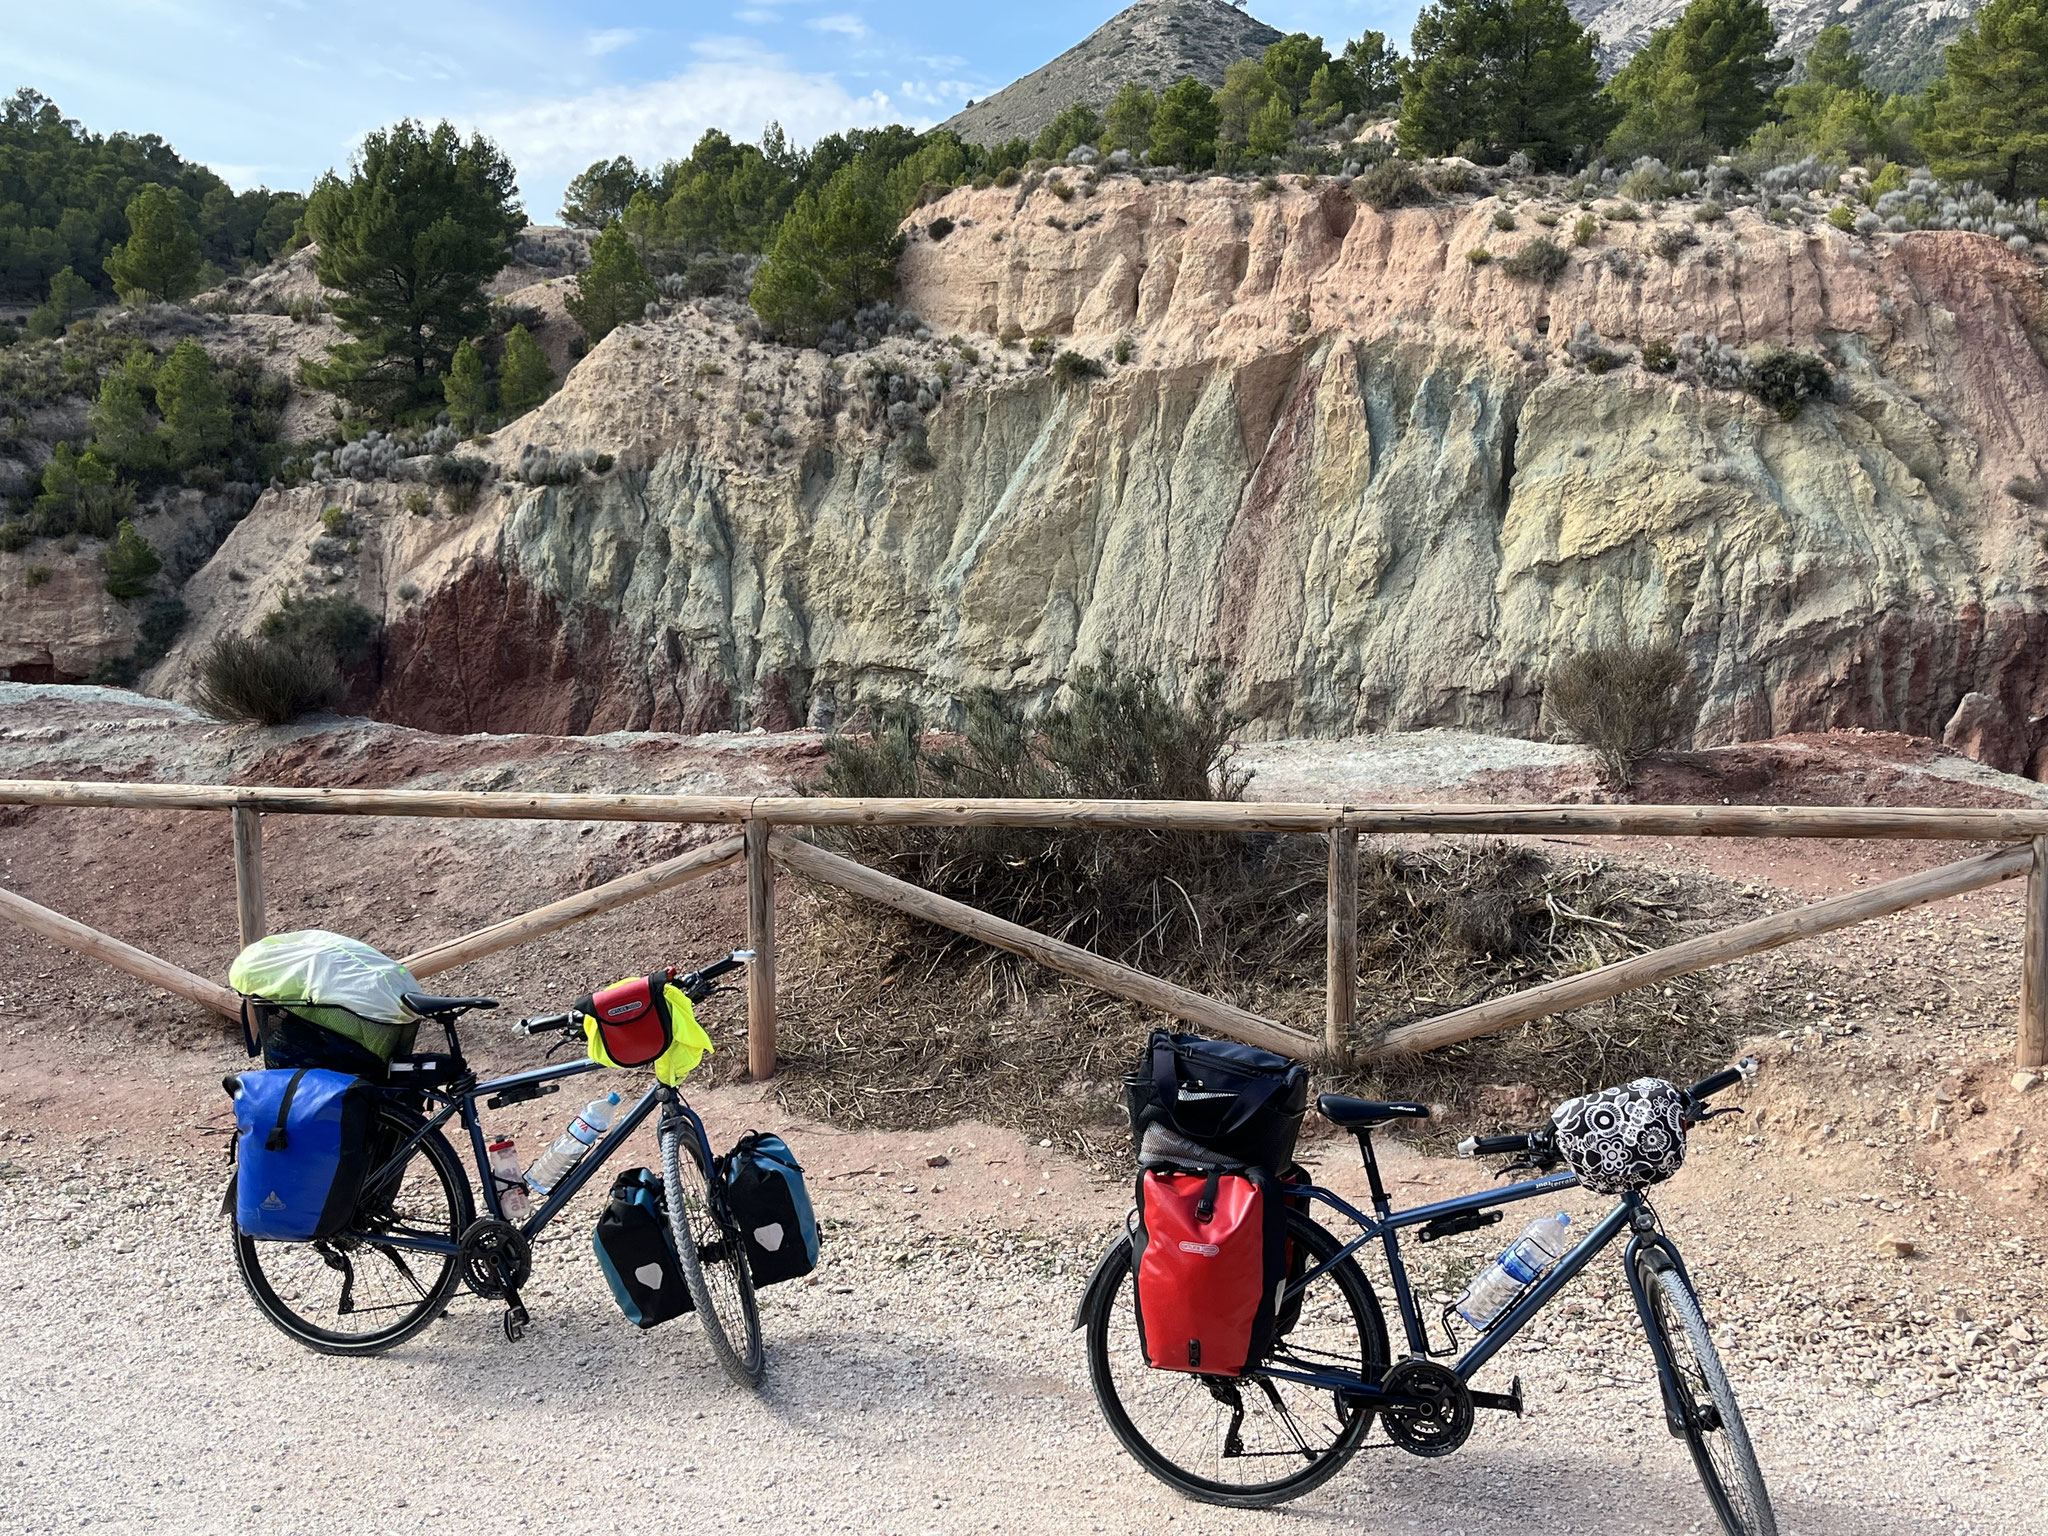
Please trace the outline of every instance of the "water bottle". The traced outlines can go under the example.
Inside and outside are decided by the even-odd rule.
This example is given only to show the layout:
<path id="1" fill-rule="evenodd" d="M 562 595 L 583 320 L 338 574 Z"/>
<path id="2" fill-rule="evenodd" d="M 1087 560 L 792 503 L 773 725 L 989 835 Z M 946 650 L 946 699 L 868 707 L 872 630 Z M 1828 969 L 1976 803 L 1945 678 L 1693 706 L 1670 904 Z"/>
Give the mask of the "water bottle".
<path id="1" fill-rule="evenodd" d="M 534 1193 L 545 1197 L 578 1162 L 610 1126 L 614 1109 L 622 1101 L 617 1091 L 590 1102 L 564 1133 L 525 1173 L 525 1182 Z"/>
<path id="2" fill-rule="evenodd" d="M 495 1185 L 501 1210 L 506 1220 L 516 1224 L 522 1223 L 531 1215 L 531 1203 L 512 1137 L 504 1137 L 489 1143 L 487 1149 L 489 1170 Z"/>
<path id="3" fill-rule="evenodd" d="M 1472 1282 L 1454 1308 L 1465 1321 L 1482 1333 L 1492 1326 L 1523 1291 L 1553 1265 L 1568 1249 L 1570 1214 L 1561 1212 L 1534 1222 L 1518 1240 Z"/>

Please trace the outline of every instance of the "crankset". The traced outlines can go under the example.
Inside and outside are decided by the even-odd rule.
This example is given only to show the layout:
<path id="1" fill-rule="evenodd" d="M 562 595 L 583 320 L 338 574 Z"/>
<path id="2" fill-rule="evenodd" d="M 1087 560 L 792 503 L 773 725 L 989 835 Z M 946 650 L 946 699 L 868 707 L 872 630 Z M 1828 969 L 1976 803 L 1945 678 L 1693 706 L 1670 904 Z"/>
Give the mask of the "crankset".
<path id="1" fill-rule="evenodd" d="M 1474 1403 L 1465 1382 L 1452 1370 L 1437 1361 L 1411 1357 L 1395 1363 L 1381 1382 L 1388 1399 L 1380 1411 L 1381 1421 L 1392 1441 L 1401 1448 L 1419 1457 L 1434 1458 L 1451 1454 L 1465 1443 L 1474 1425 Z"/>
<path id="2" fill-rule="evenodd" d="M 465 1230 L 459 1242 L 464 1282 L 475 1295 L 490 1301 L 514 1295 L 531 1275 L 531 1251 L 526 1238 L 510 1224 L 491 1218 L 479 1218 Z"/>

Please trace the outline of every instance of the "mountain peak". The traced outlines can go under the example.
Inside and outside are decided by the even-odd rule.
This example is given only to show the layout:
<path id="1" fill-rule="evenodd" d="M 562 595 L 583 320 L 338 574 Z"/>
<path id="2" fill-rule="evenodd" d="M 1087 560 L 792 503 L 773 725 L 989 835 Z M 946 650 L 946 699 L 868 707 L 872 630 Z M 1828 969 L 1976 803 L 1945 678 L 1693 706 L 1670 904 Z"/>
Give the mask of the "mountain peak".
<path id="1" fill-rule="evenodd" d="M 1034 138 L 1059 111 L 1078 101 L 1101 111 L 1124 82 L 1132 79 L 1156 91 L 1189 74 L 1214 87 L 1221 84 L 1226 66 L 1239 59 L 1258 54 L 1283 34 L 1223 0 L 1139 0 L 1055 59 L 941 124 L 971 142 L 993 145 L 1018 137 Z"/>

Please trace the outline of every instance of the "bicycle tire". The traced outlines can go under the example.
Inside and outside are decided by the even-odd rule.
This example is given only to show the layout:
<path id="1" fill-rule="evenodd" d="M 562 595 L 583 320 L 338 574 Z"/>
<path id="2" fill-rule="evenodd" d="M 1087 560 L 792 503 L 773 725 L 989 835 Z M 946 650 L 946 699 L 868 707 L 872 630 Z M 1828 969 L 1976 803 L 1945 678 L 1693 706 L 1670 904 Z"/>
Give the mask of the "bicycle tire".
<path id="1" fill-rule="evenodd" d="M 766 1364 L 758 1307 L 740 1233 L 725 1224 L 719 1203 L 712 1198 L 712 1162 L 694 1127 L 680 1118 L 664 1121 L 659 1134 L 668 1213 L 680 1263 L 694 1307 L 718 1363 L 736 1384 L 758 1392 Z M 687 1165 L 680 1146 L 686 1135 L 690 1145 Z"/>
<path id="2" fill-rule="evenodd" d="M 388 1351 L 421 1331 L 445 1310 L 461 1281 L 462 1267 L 454 1254 L 442 1255 L 378 1245 L 372 1234 L 398 1220 L 398 1200 L 410 1198 L 419 1208 L 407 1214 L 408 1230 L 456 1241 L 474 1218 L 471 1192 L 462 1164 L 438 1129 L 424 1135 L 404 1163 L 376 1189 L 366 1189 L 347 1232 L 323 1244 L 258 1241 L 233 1230 L 235 1261 L 245 1288 L 260 1311 L 284 1333 L 309 1349 L 330 1355 L 365 1356 Z M 393 1308 L 403 1313 L 388 1325 L 357 1333 L 329 1327 L 294 1306 L 302 1291 L 334 1274 L 342 1277 L 336 1317 L 355 1315 L 356 1257 L 376 1253 L 400 1280 Z M 390 1100 L 380 1100 L 371 1134 L 373 1148 L 381 1144 L 394 1150 L 422 1130 L 423 1118 Z M 403 1194 L 422 1158 L 431 1173 L 431 1188 L 438 1191 L 440 1211 L 425 1209 L 426 1179 L 410 1185 L 412 1195 Z M 420 1273 L 438 1264 L 432 1283 L 423 1282 Z M 345 1261 L 339 1268 L 329 1253 Z M 350 1311 L 339 1310 L 345 1297 Z M 387 1310 L 375 1305 L 362 1311 Z"/>
<path id="3" fill-rule="evenodd" d="M 1652 1268 L 1644 1262 L 1639 1270 L 1650 1302 L 1650 1312 L 1672 1364 L 1679 1400 L 1683 1437 L 1710 1501 L 1728 1536 L 1777 1536 L 1775 1516 L 1741 1413 L 1697 1298 L 1686 1278 L 1674 1265 Z"/>
<path id="4" fill-rule="evenodd" d="M 1126 1235 L 1105 1255 L 1084 1307 L 1090 1380 L 1100 1409 L 1118 1441 L 1148 1472 L 1190 1499 L 1229 1507 L 1267 1508 L 1298 1498 L 1321 1486 L 1349 1461 L 1370 1433 L 1375 1411 L 1292 1382 L 1283 1385 L 1309 1402 L 1326 1397 L 1339 1424 L 1328 1445 L 1313 1454 L 1306 1452 L 1291 1410 L 1277 1401 L 1278 1388 L 1254 1367 L 1235 1382 L 1256 1385 L 1267 1401 L 1253 1403 L 1281 1421 L 1296 1442 L 1294 1450 L 1246 1452 L 1245 1457 L 1305 1454 L 1308 1465 L 1292 1475 L 1259 1483 L 1232 1483 L 1196 1470 L 1141 1430 L 1117 1385 L 1120 1368 L 1133 1388 L 1164 1400 L 1176 1394 L 1215 1421 L 1217 1409 L 1229 1406 L 1215 1399 L 1205 1376 L 1151 1369 L 1139 1351 L 1135 1323 L 1135 1289 L 1130 1276 L 1131 1241 Z M 1378 1380 L 1391 1361 L 1384 1315 L 1366 1276 L 1348 1257 L 1325 1272 L 1303 1294 L 1302 1318 L 1268 1357 Z M 1326 1261 L 1341 1250 L 1336 1237 L 1301 1213 L 1288 1212 L 1288 1237 L 1306 1248 L 1313 1264 Z M 1349 1320 L 1345 1324 L 1318 1294 L 1339 1296 Z M 1331 1347 L 1313 1347 L 1302 1336 L 1306 1326 Z M 1218 1463 L 1239 1458 L 1220 1451 L 1213 1459 Z M 1356 1336 L 1355 1358 L 1344 1340 Z"/>

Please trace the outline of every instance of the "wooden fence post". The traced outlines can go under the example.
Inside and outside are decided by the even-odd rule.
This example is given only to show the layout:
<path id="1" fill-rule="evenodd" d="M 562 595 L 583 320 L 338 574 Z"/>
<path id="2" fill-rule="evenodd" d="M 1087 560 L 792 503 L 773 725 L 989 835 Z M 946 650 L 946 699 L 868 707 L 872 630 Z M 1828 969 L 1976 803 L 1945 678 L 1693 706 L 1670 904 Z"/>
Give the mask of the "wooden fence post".
<path id="1" fill-rule="evenodd" d="M 769 841 L 774 829 L 768 821 L 756 819 L 745 822 L 743 831 L 748 891 L 748 944 L 755 956 L 748 968 L 748 1059 L 750 1076 L 758 1082 L 773 1077 L 777 1062 L 776 971 L 774 920 L 775 866 L 769 852 Z"/>
<path id="2" fill-rule="evenodd" d="M 244 949 L 266 935 L 266 907 L 262 853 L 261 813 L 248 806 L 236 806 L 232 813 L 234 864 L 240 944 Z"/>
<path id="3" fill-rule="evenodd" d="M 1329 832 L 1327 898 L 1325 1056 L 1333 1066 L 1348 1059 L 1350 1037 L 1356 1014 L 1358 933 L 1358 834 L 1345 829 Z"/>
<path id="4" fill-rule="evenodd" d="M 2022 1069 L 2038 1069 L 2048 1065 L 2048 836 L 2032 839 L 2033 860 L 2026 887 L 2021 1004 L 2015 1066 Z"/>

